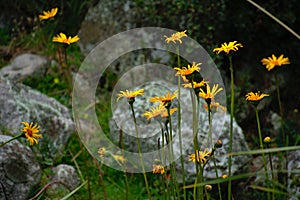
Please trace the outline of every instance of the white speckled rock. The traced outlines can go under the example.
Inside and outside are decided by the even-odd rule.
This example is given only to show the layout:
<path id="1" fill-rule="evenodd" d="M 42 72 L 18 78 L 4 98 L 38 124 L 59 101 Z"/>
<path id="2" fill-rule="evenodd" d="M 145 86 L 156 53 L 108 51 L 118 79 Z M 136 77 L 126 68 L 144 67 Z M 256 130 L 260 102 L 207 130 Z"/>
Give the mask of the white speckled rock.
<path id="1" fill-rule="evenodd" d="M 22 121 L 33 122 L 31 121 L 37 122 L 40 126 L 40 133 L 44 136 L 40 139 L 39 146 L 41 154 L 37 154 L 46 162 L 49 161 L 51 163 L 53 158 L 62 153 L 62 150 L 74 130 L 74 123 L 71 118 L 69 111 L 69 109 L 54 99 L 47 96 L 20 83 L 14 83 L 5 79 L 0 79 L 0 126 L 5 130 L 9 130 L 11 133 L 16 135 L 20 133 L 23 126 L 21 123 Z"/>
<path id="2" fill-rule="evenodd" d="M 22 145 L 19 141 L 15 140 L 0 147 L 0 179 L 1 183 L 0 192 L 0 199 L 6 199 L 21 200 L 28 199 L 29 193 L 33 186 L 39 183 L 41 175 L 41 169 L 33 153 L 29 147 Z M 12 137 L 4 135 L 0 135 L 0 143 L 2 143 L 12 138 Z"/>
<path id="3" fill-rule="evenodd" d="M 11 80 L 18 82 L 20 82 L 26 78 L 32 76 L 43 76 L 48 68 L 50 67 L 50 63 L 49 60 L 42 56 L 26 53 L 27 54 L 22 54 L 18 56 L 13 60 L 11 64 L 0 69 L 0 76 L 4 77 Z"/>
<path id="4" fill-rule="evenodd" d="M 144 86 L 145 94 L 143 97 L 137 97 L 134 106 L 138 123 L 141 144 L 142 148 L 142 152 L 149 152 L 157 149 L 157 142 L 160 137 L 161 141 L 161 130 L 159 125 L 153 121 L 149 122 L 141 115 L 147 110 L 149 110 L 150 104 L 147 98 L 154 96 L 160 96 L 167 93 L 168 90 L 173 91 L 177 90 L 177 86 L 171 85 L 164 82 L 156 83 L 150 83 Z M 188 154 L 193 153 L 192 114 L 193 113 L 191 103 L 190 90 L 182 88 L 181 91 L 181 114 L 182 120 L 181 125 L 181 129 L 183 149 L 183 156 L 185 163 L 186 180 L 192 181 L 195 176 L 196 171 L 194 163 L 188 161 Z M 230 116 L 227 112 L 219 111 L 213 114 L 212 140 L 215 141 L 220 138 L 223 142 L 223 147 L 216 150 L 215 155 L 219 175 L 227 174 L 229 143 Z M 122 129 L 125 146 L 131 151 L 136 152 L 137 148 L 133 123 L 128 103 L 118 104 L 113 112 L 113 116 L 110 125 L 111 135 L 116 143 L 119 139 L 120 129 Z M 212 147 L 208 143 L 208 115 L 204 108 L 200 109 L 199 118 L 198 137 L 200 149 L 202 151 L 207 147 Z M 233 152 L 242 151 L 248 151 L 249 149 L 242 130 L 234 120 L 233 127 Z M 234 156 L 232 159 L 232 174 L 240 173 L 241 169 L 247 166 L 251 157 L 249 156 Z M 173 146 L 175 157 L 180 157 L 179 143 L 177 130 L 177 115 L 175 114 L 172 118 L 174 139 Z M 207 178 L 213 178 L 216 176 L 212 160 L 206 164 L 204 175 Z M 179 159 L 175 162 L 177 162 L 178 171 L 180 172 L 181 168 Z M 174 101 L 174 105 L 176 105 L 177 101 Z"/>
<path id="5" fill-rule="evenodd" d="M 54 198 L 57 195 L 61 197 L 62 194 L 66 195 L 79 186 L 80 182 L 80 179 L 74 167 L 69 165 L 63 164 L 61 164 L 57 166 L 52 168 L 53 176 L 51 181 L 54 182 L 59 181 L 63 184 L 57 183 L 55 183 L 50 186 L 47 190 L 47 194 L 52 196 L 50 197 Z"/>

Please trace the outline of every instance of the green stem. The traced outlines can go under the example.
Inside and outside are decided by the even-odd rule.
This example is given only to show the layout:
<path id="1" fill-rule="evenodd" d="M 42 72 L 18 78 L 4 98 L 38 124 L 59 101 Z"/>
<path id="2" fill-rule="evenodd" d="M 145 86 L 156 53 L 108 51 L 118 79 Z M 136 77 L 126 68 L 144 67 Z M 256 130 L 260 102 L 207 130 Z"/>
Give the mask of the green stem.
<path id="1" fill-rule="evenodd" d="M 272 199 L 274 200 L 275 198 L 275 193 L 274 192 L 275 188 L 274 181 L 275 181 L 274 177 L 274 173 L 272 161 L 271 153 L 269 151 L 268 155 L 271 169 L 271 173 L 272 179 L 273 180 L 272 183 L 272 188 L 273 190 L 272 195 Z M 267 148 L 269 148 L 269 146 L 267 143 Z"/>
<path id="2" fill-rule="evenodd" d="M 280 95 L 279 83 L 277 75 L 275 75 L 276 82 L 276 86 L 277 96 L 279 106 L 281 121 L 281 128 L 282 134 L 283 144 L 285 145 L 289 145 L 286 142 L 286 138 L 284 128 L 283 117 L 283 113 L 281 100 Z"/>
<path id="3" fill-rule="evenodd" d="M 121 165 L 122 169 L 123 168 L 125 180 L 126 192 L 126 194 L 125 199 L 128 200 L 129 191 L 129 187 L 128 180 L 125 167 L 123 166 L 125 165 Z M 121 129 L 120 131 L 119 142 L 119 146 L 122 150 L 122 154 L 124 157 L 124 146 L 123 137 L 123 133 Z"/>
<path id="4" fill-rule="evenodd" d="M 198 105 L 198 108 L 197 106 L 193 89 L 193 80 L 191 81 L 192 89 L 190 92 L 192 104 L 192 108 L 193 126 L 193 139 L 194 151 L 196 157 L 198 155 L 199 148 L 198 137 L 198 115 L 199 105 L 199 101 L 197 101 Z M 196 158 L 195 167 L 196 165 L 196 177 L 194 187 L 194 198 L 199 199 L 200 191 L 198 190 L 200 190 L 197 186 L 198 182 L 200 182 L 201 174 L 200 172 L 201 164 L 198 163 Z"/>
<path id="5" fill-rule="evenodd" d="M 282 135 L 283 145 L 288 146 L 288 138 L 285 133 L 284 126 L 283 110 L 280 96 L 281 97 L 280 93 L 279 82 L 277 74 L 275 74 L 276 87 L 277 95 L 278 102 L 279 106 L 280 115 L 281 119 L 280 118 L 281 125 L 281 129 Z M 281 164 L 281 168 L 283 168 L 282 170 L 288 169 L 287 168 L 287 164 L 288 164 L 287 160 L 288 156 L 288 151 L 286 151 L 284 156 L 282 156 L 286 158 L 281 158 L 286 161 L 282 163 L 284 164 Z M 283 176 L 283 178 L 281 179 L 284 185 L 286 185 L 288 182 L 288 176 L 286 174 L 282 174 Z"/>
<path id="6" fill-rule="evenodd" d="M 96 162 L 96 164 L 98 167 L 100 182 L 103 192 L 103 196 L 104 200 L 107 200 L 107 196 L 105 188 L 105 186 L 103 178 L 102 166 L 102 162 L 101 161 L 99 165 L 99 162 Z"/>
<path id="7" fill-rule="evenodd" d="M 263 149 L 263 143 L 261 131 L 260 122 L 259 118 L 258 111 L 257 107 L 255 107 L 256 118 L 257 122 L 258 133 L 259 135 L 260 147 L 263 151 L 264 147 Z M 265 153 L 262 153 L 263 163 L 264 161 L 264 166 L 265 176 L 268 189 L 269 187 L 269 179 L 268 175 L 267 166 L 265 155 Z M 270 200 L 270 194 L 268 191 L 268 200 Z"/>
<path id="8" fill-rule="evenodd" d="M 179 75 L 178 77 L 178 98 L 177 96 L 178 102 L 178 109 L 177 111 L 178 115 L 177 126 L 179 139 L 180 151 L 180 159 L 181 163 L 182 177 L 183 184 L 184 200 L 186 200 L 186 195 L 185 180 L 185 176 L 184 161 L 182 147 L 182 143 L 181 126 L 181 108 L 180 104 L 181 88 L 181 79 Z M 180 59 L 179 49 L 177 46 L 177 64 L 179 68 L 181 64 Z"/>
<path id="9" fill-rule="evenodd" d="M 232 61 L 232 57 L 230 54 L 229 57 L 230 70 L 231 78 L 231 98 L 230 115 L 230 131 L 229 148 L 228 166 L 228 177 L 232 176 L 231 175 L 231 167 L 232 157 L 231 159 L 233 136 L 233 125 L 234 107 L 234 75 Z M 231 198 L 231 179 L 229 179 L 228 184 L 228 200 L 232 199 Z"/>
<path id="10" fill-rule="evenodd" d="M 176 164 L 175 164 L 173 148 L 172 142 L 173 138 L 172 133 L 172 124 L 170 110 L 170 106 L 168 106 L 167 111 L 168 111 L 169 127 L 170 139 L 169 143 L 171 148 L 171 157 L 172 155 L 171 159 L 172 163 L 170 163 L 170 165 L 172 169 L 171 172 L 172 170 L 172 176 L 173 184 L 175 185 L 175 189 L 177 193 L 178 199 L 180 199 L 179 188 L 177 179 L 176 170 Z"/>
<path id="11" fill-rule="evenodd" d="M 24 134 L 25 133 L 20 133 L 22 134 L 17 135 L 10 139 L 0 144 L 0 148 L 1 147 L 10 142 L 23 136 Z"/>
<path id="12" fill-rule="evenodd" d="M 212 136 L 212 125 L 211 110 L 210 105 L 208 105 L 208 112 L 209 128 L 209 134 L 211 138 Z M 214 163 L 214 167 L 216 175 L 216 179 L 220 178 L 219 177 L 216 163 L 215 156 L 216 155 L 212 154 L 213 161 Z M 218 186 L 219 200 L 222 200 L 221 190 L 220 183 L 217 184 Z M 212 143 L 211 141 L 212 148 L 214 148 L 213 144 Z M 211 139 L 212 141 L 212 138 Z"/>
<path id="13" fill-rule="evenodd" d="M 138 151 L 139 155 L 142 168 L 142 171 L 146 187 L 146 188 L 148 195 L 148 199 L 151 200 L 151 195 L 148 184 L 147 177 L 145 171 L 145 169 L 142 156 L 141 153 L 140 141 L 139 140 L 137 124 L 134 110 L 133 105 L 133 103 L 129 103 L 130 105 L 133 117 L 134 123 L 136 134 L 137 141 L 138 147 Z"/>

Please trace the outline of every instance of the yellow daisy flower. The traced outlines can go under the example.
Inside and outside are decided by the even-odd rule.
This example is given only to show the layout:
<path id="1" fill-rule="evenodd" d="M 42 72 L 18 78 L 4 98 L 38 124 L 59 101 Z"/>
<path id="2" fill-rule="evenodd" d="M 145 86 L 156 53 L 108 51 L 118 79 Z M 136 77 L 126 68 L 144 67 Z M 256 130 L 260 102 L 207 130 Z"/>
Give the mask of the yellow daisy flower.
<path id="1" fill-rule="evenodd" d="M 142 115 L 145 116 L 149 121 L 152 118 L 154 118 L 158 116 L 164 117 L 168 117 L 168 112 L 163 103 L 160 103 L 159 105 L 155 107 L 151 107 L 150 110 L 151 111 L 147 111 Z M 177 109 L 178 108 L 174 108 L 170 109 L 170 115 L 172 115 Z"/>
<path id="2" fill-rule="evenodd" d="M 232 41 L 234 42 L 229 42 L 229 44 L 226 43 L 226 42 L 221 45 L 221 47 L 217 48 L 216 48 L 212 51 L 215 52 L 218 54 L 223 51 L 227 54 L 229 54 L 229 53 L 231 50 L 236 51 L 238 50 L 238 47 L 243 47 L 241 43 L 238 43 L 236 44 L 237 41 Z"/>
<path id="3" fill-rule="evenodd" d="M 269 137 L 265 137 L 264 140 L 265 143 L 270 143 L 271 142 L 271 138 Z"/>
<path id="4" fill-rule="evenodd" d="M 126 160 L 122 155 L 113 155 L 113 158 L 117 161 L 124 163 Z"/>
<path id="5" fill-rule="evenodd" d="M 196 151 L 196 155 L 194 154 L 189 155 L 189 160 L 195 163 L 196 162 L 203 164 L 205 164 L 206 163 L 208 158 L 210 157 L 211 153 L 210 151 L 209 153 L 207 147 L 203 152 L 201 151 Z"/>
<path id="6" fill-rule="evenodd" d="M 264 98 L 265 97 L 270 95 L 268 94 L 260 93 L 260 91 L 259 91 L 255 93 L 251 92 L 245 95 L 247 101 L 256 102 L 258 102 Z"/>
<path id="7" fill-rule="evenodd" d="M 200 67 L 198 66 L 202 64 L 201 63 L 195 64 L 197 63 L 193 62 L 191 67 L 188 63 L 188 67 L 177 68 L 173 68 L 178 71 L 175 75 L 178 76 L 176 75 L 186 76 L 190 75 L 195 72 L 195 71 L 200 72 Z"/>
<path id="8" fill-rule="evenodd" d="M 144 89 L 138 89 L 140 90 L 132 91 L 127 90 L 125 91 L 120 91 L 120 93 L 118 95 L 117 102 L 120 98 L 124 97 L 129 99 L 133 99 L 137 96 L 139 95 L 143 96 L 144 94 Z"/>
<path id="9" fill-rule="evenodd" d="M 226 111 L 226 107 L 219 104 L 221 103 L 218 102 L 211 102 L 210 106 L 210 110 L 212 110 L 214 107 L 216 112 L 217 110 L 218 112 L 219 107 L 224 113 Z M 203 106 L 208 113 L 208 106 L 205 102 L 205 104 L 203 104 Z"/>
<path id="10" fill-rule="evenodd" d="M 169 91 L 168 94 L 160 97 L 153 97 L 148 100 L 151 102 L 160 102 L 164 104 L 165 106 L 165 104 L 170 102 L 175 98 L 177 98 L 177 92 L 175 92 L 172 94 L 171 95 Z"/>
<path id="11" fill-rule="evenodd" d="M 189 83 L 187 84 L 183 84 L 183 87 L 186 88 L 192 88 L 192 86 L 195 90 L 195 88 L 199 88 L 204 86 L 209 82 L 207 82 L 203 80 L 202 81 L 198 83 L 199 82 L 194 82 L 193 80 L 193 84 Z"/>
<path id="12" fill-rule="evenodd" d="M 164 174 L 165 172 L 165 170 L 163 166 L 158 164 L 154 164 L 153 167 L 153 173 L 156 174 Z"/>
<path id="13" fill-rule="evenodd" d="M 79 41 L 80 38 L 77 35 L 72 38 L 70 35 L 67 39 L 67 37 L 64 33 L 60 33 L 60 34 L 54 37 L 53 37 L 52 41 L 55 42 L 66 44 L 71 45 L 69 44 L 74 43 L 78 41 Z"/>
<path id="14" fill-rule="evenodd" d="M 98 153 L 100 157 L 103 157 L 104 156 L 106 152 L 106 148 L 104 147 L 100 148 L 99 147 Z"/>
<path id="15" fill-rule="evenodd" d="M 142 115 L 144 116 L 148 119 L 146 120 L 150 120 L 150 119 L 158 116 L 162 114 L 163 111 L 164 113 L 165 108 L 163 104 L 162 103 L 160 104 L 159 105 L 155 107 L 151 107 L 150 110 L 151 111 L 147 111 Z"/>
<path id="16" fill-rule="evenodd" d="M 164 112 L 161 113 L 161 117 L 168 117 L 169 116 L 168 113 L 167 109 L 165 109 Z M 177 108 L 174 108 L 170 109 L 170 116 L 172 116 L 172 115 L 176 110 L 177 112 Z"/>
<path id="17" fill-rule="evenodd" d="M 40 126 L 36 123 L 33 127 L 33 122 L 30 123 L 30 124 L 27 122 L 23 122 L 21 123 L 25 126 L 22 131 L 25 133 L 25 138 L 26 136 L 27 140 L 29 140 L 31 147 L 34 143 L 38 144 L 38 140 L 35 138 L 42 138 L 42 135 L 41 134 L 37 134 L 39 131 Z"/>
<path id="18" fill-rule="evenodd" d="M 43 11 L 43 15 L 39 15 L 39 19 L 42 20 L 44 20 L 52 18 L 57 14 L 58 10 L 58 8 L 52 8 L 51 11 Z"/>
<path id="19" fill-rule="evenodd" d="M 181 38 L 183 37 L 187 37 L 186 32 L 185 34 L 186 30 L 181 32 L 180 32 L 178 32 L 173 34 L 169 37 L 168 38 L 165 34 L 164 36 L 166 39 L 164 40 L 168 43 L 172 41 L 173 42 L 176 44 L 176 41 L 179 41 L 180 45 L 182 42 Z"/>
<path id="20" fill-rule="evenodd" d="M 266 69 L 269 71 L 273 69 L 276 66 L 278 66 L 290 64 L 290 62 L 288 57 L 284 58 L 284 55 L 283 54 L 278 57 L 278 59 L 273 53 L 272 56 L 273 57 L 263 58 L 261 61 L 263 65 L 266 65 Z"/>
<path id="21" fill-rule="evenodd" d="M 211 91 L 211 89 L 209 85 L 210 84 L 206 84 L 206 91 L 201 88 L 199 94 L 199 96 L 205 99 L 206 100 L 211 100 L 215 98 L 213 97 L 217 96 L 215 95 L 224 89 L 222 88 L 218 88 L 218 84 L 215 84 L 212 89 Z"/>

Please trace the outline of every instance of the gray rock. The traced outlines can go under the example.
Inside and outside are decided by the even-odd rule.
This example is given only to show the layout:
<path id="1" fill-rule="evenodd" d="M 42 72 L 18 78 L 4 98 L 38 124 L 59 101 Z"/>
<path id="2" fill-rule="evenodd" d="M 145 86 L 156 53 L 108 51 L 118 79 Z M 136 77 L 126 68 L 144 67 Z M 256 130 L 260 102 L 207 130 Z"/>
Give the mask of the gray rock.
<path id="1" fill-rule="evenodd" d="M 2 129 L 8 130 L 15 135 L 19 134 L 23 126 L 21 123 L 22 121 L 33 122 L 37 122 L 40 126 L 40 132 L 43 136 L 38 146 L 41 154 L 38 154 L 44 162 L 51 162 L 53 158 L 59 155 L 74 130 L 74 124 L 71 118 L 68 108 L 67 108 L 54 99 L 49 97 L 22 84 L 18 83 L 14 83 L 5 79 L 0 79 L 0 119 L 1 117 L 0 125 Z"/>
<path id="2" fill-rule="evenodd" d="M 15 140 L 8 143 L 1 147 L 0 148 L 0 179 L 1 183 L 0 192 L 0 199 L 4 199 L 23 200 L 28 198 L 29 193 L 33 186 L 39 183 L 41 176 L 41 169 L 33 153 L 29 147 L 22 145 L 19 141 Z M 2 143 L 12 138 L 12 137 L 4 135 L 0 135 L 0 143 Z M 5 190 L 5 195 L 3 194 Z"/>
<path id="3" fill-rule="evenodd" d="M 115 1 L 105 0 L 100 2 L 93 7 L 91 7 L 86 15 L 84 20 L 81 25 L 81 28 L 79 32 L 80 40 L 78 43 L 83 53 L 87 54 L 100 42 L 101 42 L 107 38 L 122 31 L 124 31 L 134 27 L 127 21 L 132 18 L 132 12 L 128 9 L 130 9 L 129 4 L 133 3 L 129 1 L 123 2 L 125 1 Z"/>
<path id="4" fill-rule="evenodd" d="M 149 109 L 151 105 L 148 101 L 149 98 L 155 96 L 161 96 L 169 91 L 176 91 L 178 87 L 164 82 L 159 82 L 155 83 L 150 83 L 142 86 L 145 90 L 145 96 L 136 98 L 134 105 L 140 135 L 140 139 L 142 148 L 142 152 L 147 152 L 157 150 L 157 142 L 159 138 L 161 139 L 161 129 L 158 123 L 154 121 L 147 121 L 142 115 L 145 111 Z M 194 153 L 193 151 L 192 116 L 192 104 L 189 90 L 182 88 L 181 91 L 181 115 L 182 119 L 181 124 L 182 143 L 183 151 L 183 156 L 185 163 L 186 180 L 192 181 L 195 176 L 196 171 L 194 163 L 188 161 L 188 155 Z M 135 134 L 135 129 L 128 104 L 125 100 L 114 107 L 113 110 L 113 116 L 110 125 L 111 136 L 116 143 L 119 139 L 120 129 L 122 129 L 125 147 L 134 152 L 137 152 L 137 148 Z M 213 122 L 212 133 L 212 142 L 221 139 L 223 142 L 223 147 L 216 150 L 215 154 L 218 172 L 219 176 L 226 174 L 228 174 L 228 164 L 229 138 L 230 116 L 227 112 L 221 111 L 219 108 L 219 111 L 214 113 L 212 117 Z M 198 131 L 198 139 L 201 152 L 206 148 L 211 149 L 208 134 L 209 125 L 208 120 L 208 115 L 204 108 L 200 108 Z M 234 120 L 233 127 L 233 152 L 242 151 L 248 151 L 249 148 L 243 134 L 242 130 Z M 232 156 L 232 174 L 239 173 L 243 167 L 247 166 L 251 157 L 249 156 Z M 173 146 L 175 157 L 179 158 L 180 155 L 177 128 L 177 113 L 172 118 L 174 139 Z M 206 164 L 204 175 L 207 178 L 213 178 L 216 176 L 212 160 Z M 179 175 L 181 170 L 179 159 L 177 160 Z M 220 96 L 225 95 L 225 93 L 221 91 Z M 205 102 L 201 101 L 200 106 L 205 104 Z M 176 108 L 177 101 L 173 101 Z"/>
<path id="5" fill-rule="evenodd" d="M 11 64 L 0 69 L 0 76 L 8 78 L 8 79 L 20 82 L 26 78 L 28 77 L 35 76 L 43 76 L 48 68 L 50 67 L 50 63 L 49 60 L 42 56 L 26 53 L 27 54 L 22 54 L 18 56 L 13 60 Z"/>
<path id="6" fill-rule="evenodd" d="M 289 200 L 295 200 L 300 198 L 300 176 L 299 172 L 300 168 L 300 150 L 296 150 L 298 151 L 293 151 L 289 153 L 288 160 L 288 182 L 289 196 Z"/>
<path id="7" fill-rule="evenodd" d="M 61 195 L 62 193 L 67 194 L 69 193 L 77 187 L 78 187 L 80 183 L 80 179 L 74 167 L 69 165 L 63 164 L 61 164 L 51 169 L 54 175 L 52 178 L 51 182 L 55 182 L 59 181 L 62 183 L 55 183 L 50 186 L 47 190 L 47 194 L 51 195 L 52 196 L 57 195 Z"/>
<path id="8" fill-rule="evenodd" d="M 271 154 L 272 156 L 272 164 L 274 176 L 275 181 L 278 181 L 279 178 L 284 179 L 283 175 L 286 175 L 286 173 L 281 174 L 277 173 L 280 172 L 283 166 L 284 168 L 286 161 L 288 162 L 287 166 L 288 170 L 287 176 L 288 184 L 287 183 L 288 199 L 290 200 L 294 200 L 299 199 L 300 195 L 300 186 L 299 188 L 300 181 L 300 177 L 299 173 L 300 167 L 300 150 L 295 150 L 297 151 L 290 151 L 287 159 L 281 158 L 279 158 L 275 153 Z M 252 181 L 257 185 L 261 185 L 265 186 L 265 181 L 266 179 L 264 171 L 264 164 L 262 156 L 257 156 L 259 157 L 254 158 L 251 163 L 251 168 L 252 170 L 257 172 L 257 173 L 254 180 Z M 271 168 L 270 162 L 268 154 L 265 154 L 265 156 L 267 164 L 268 176 L 269 180 L 271 180 L 272 179 Z M 283 155 L 284 157 L 284 151 L 283 153 L 282 151 Z"/>

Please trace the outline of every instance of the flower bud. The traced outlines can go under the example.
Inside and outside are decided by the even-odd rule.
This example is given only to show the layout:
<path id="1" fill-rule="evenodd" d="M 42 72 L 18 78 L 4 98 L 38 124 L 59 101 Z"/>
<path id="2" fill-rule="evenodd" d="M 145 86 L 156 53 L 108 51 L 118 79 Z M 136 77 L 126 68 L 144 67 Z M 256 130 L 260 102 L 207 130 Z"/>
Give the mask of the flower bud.
<path id="1" fill-rule="evenodd" d="M 211 191 L 212 190 L 212 186 L 210 185 L 205 185 L 205 189 L 208 191 Z"/>
<path id="2" fill-rule="evenodd" d="M 216 148 L 221 148 L 223 145 L 222 140 L 217 140 L 214 146 Z"/>

